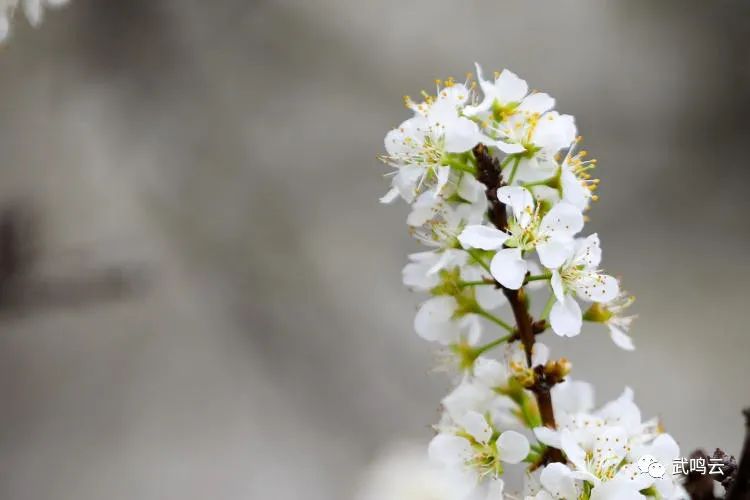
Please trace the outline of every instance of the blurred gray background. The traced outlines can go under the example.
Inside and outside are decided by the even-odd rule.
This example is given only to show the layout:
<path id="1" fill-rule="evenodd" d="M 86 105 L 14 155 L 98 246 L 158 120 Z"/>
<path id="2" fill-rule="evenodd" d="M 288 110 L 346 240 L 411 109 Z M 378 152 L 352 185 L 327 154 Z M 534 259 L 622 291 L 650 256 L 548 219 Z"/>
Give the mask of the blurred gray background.
<path id="1" fill-rule="evenodd" d="M 576 377 L 597 381 L 600 403 L 631 385 L 646 416 L 658 415 L 687 452 L 699 446 L 738 452 L 743 431 L 739 410 L 748 403 L 750 236 L 747 152 L 750 109 L 750 7 L 742 1 L 430 1 L 74 0 L 64 10 L 49 12 L 41 29 L 33 31 L 19 15 L 12 38 L 0 51 L 0 206 L 27 207 L 35 214 L 36 239 L 27 245 L 36 257 L 2 305 L 0 317 L 0 499 L 348 499 L 364 467 L 391 441 L 410 437 L 426 443 L 448 380 L 432 375 L 433 347 L 416 338 L 411 325 L 418 298 L 402 288 L 399 274 L 407 253 L 418 249 L 405 232 L 406 206 L 380 207 L 386 169 L 376 161 L 386 131 L 406 117 L 400 97 L 432 86 L 433 78 L 463 75 L 477 59 L 488 69 L 507 67 L 557 98 L 559 110 L 575 114 L 587 147 L 598 160 L 602 186 L 589 229 L 602 235 L 606 264 L 636 296 L 635 354 L 619 351 L 600 327 L 567 342 L 546 338 L 556 351 L 573 359 Z"/>

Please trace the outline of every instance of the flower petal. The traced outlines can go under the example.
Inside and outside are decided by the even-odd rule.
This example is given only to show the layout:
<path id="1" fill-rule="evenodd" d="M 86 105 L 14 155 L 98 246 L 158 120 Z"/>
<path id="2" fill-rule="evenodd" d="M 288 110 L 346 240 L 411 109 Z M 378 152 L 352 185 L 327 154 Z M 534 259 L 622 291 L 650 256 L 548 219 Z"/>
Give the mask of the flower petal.
<path id="1" fill-rule="evenodd" d="M 444 147 L 446 152 L 453 153 L 461 153 L 472 149 L 481 140 L 478 126 L 475 122 L 464 117 L 460 117 L 450 122 L 447 126 L 445 136 L 445 143 Z"/>
<path id="2" fill-rule="evenodd" d="M 569 256 L 572 250 L 573 244 L 573 240 L 552 240 L 543 243 L 537 244 L 536 249 L 541 263 L 548 269 L 556 269 L 563 265 Z"/>
<path id="3" fill-rule="evenodd" d="M 472 456 L 472 450 L 469 441 L 458 436 L 441 433 L 433 438 L 429 444 L 428 449 L 428 456 L 435 462 L 446 465 L 460 465 L 469 460 Z"/>
<path id="4" fill-rule="evenodd" d="M 540 233 L 550 238 L 555 239 L 561 237 L 571 237 L 581 231 L 584 225 L 583 215 L 580 209 L 569 203 L 565 202 L 560 202 L 555 205 L 543 218 L 540 225 Z"/>
<path id="5" fill-rule="evenodd" d="M 635 347 L 633 343 L 632 338 L 628 335 L 622 330 L 613 325 L 609 325 L 609 329 L 611 338 L 615 345 L 622 349 L 630 351 L 635 350 Z"/>
<path id="6" fill-rule="evenodd" d="M 459 241 L 464 248 L 477 248 L 485 250 L 495 250 L 500 249 L 509 237 L 505 232 L 493 227 L 482 225 L 472 225 L 466 227 L 458 237 Z"/>
<path id="7" fill-rule="evenodd" d="M 549 358 L 550 351 L 549 347 L 542 343 L 536 342 L 532 349 L 532 366 L 545 365 Z"/>
<path id="8" fill-rule="evenodd" d="M 487 443 L 492 435 L 492 430 L 485 417 L 481 414 L 475 411 L 468 411 L 465 415 L 458 419 L 457 423 L 479 443 Z"/>
<path id="9" fill-rule="evenodd" d="M 518 109 L 522 111 L 541 114 L 546 112 L 553 108 L 555 104 L 555 99 L 545 93 L 535 92 L 525 97 Z"/>
<path id="10" fill-rule="evenodd" d="M 521 101 L 528 92 L 528 86 L 526 82 L 511 71 L 504 69 L 497 78 L 495 82 L 496 97 L 501 104 L 507 104 Z"/>
<path id="11" fill-rule="evenodd" d="M 530 450 L 530 446 L 527 438 L 523 435 L 515 431 L 510 430 L 502 433 L 499 437 L 497 443 L 500 453 L 500 459 L 505 462 L 514 464 L 519 463 L 525 459 L 528 455 Z"/>
<path id="12" fill-rule="evenodd" d="M 600 246 L 600 241 L 597 233 L 593 233 L 584 239 L 580 239 L 576 241 L 576 250 L 573 259 L 572 264 L 577 266 L 581 265 L 588 269 L 595 269 L 600 265 L 602 253 Z"/>
<path id="13" fill-rule="evenodd" d="M 539 441 L 546 445 L 551 446 L 557 448 L 561 448 L 560 439 L 560 435 L 558 431 L 549 428 L 544 426 L 533 428 L 534 434 Z"/>
<path id="14" fill-rule="evenodd" d="M 527 264 L 521 255 L 521 250 L 517 248 L 509 248 L 498 251 L 493 258 L 490 264 L 490 269 L 493 276 L 499 283 L 508 288 L 516 290 L 522 286 L 527 270 Z"/>
<path id="15" fill-rule="evenodd" d="M 526 149 L 522 144 L 518 143 L 512 143 L 501 140 L 493 140 L 484 140 L 488 145 L 493 146 L 502 152 L 508 154 L 515 154 L 524 152 Z"/>
<path id="16" fill-rule="evenodd" d="M 499 201 L 511 207 L 514 216 L 522 227 L 527 227 L 531 219 L 534 208 L 534 203 L 532 194 L 526 188 L 519 186 L 503 186 L 497 190 L 497 196 Z"/>
<path id="17" fill-rule="evenodd" d="M 553 269 L 550 283 L 553 291 L 558 301 L 564 301 L 564 288 L 561 275 L 557 269 Z"/>
<path id="18" fill-rule="evenodd" d="M 544 488 L 551 493 L 555 498 L 568 499 L 573 499 L 578 498 L 578 494 L 573 477 L 571 477 L 571 472 L 568 467 L 560 463 L 551 463 L 545 467 L 540 476 L 540 481 Z"/>
<path id="19" fill-rule="evenodd" d="M 614 299 L 619 294 L 619 284 L 616 278 L 608 275 L 597 273 L 587 273 L 575 282 L 575 288 L 576 294 L 580 297 L 590 301 L 605 303 Z"/>
<path id="20" fill-rule="evenodd" d="M 451 319 L 458 305 L 454 297 L 446 296 L 439 296 L 427 300 L 421 306 L 417 312 L 414 322 L 414 327 L 417 334 L 426 340 L 439 342 L 442 344 L 449 344 L 457 338 L 460 332 L 459 326 Z"/>
<path id="21" fill-rule="evenodd" d="M 395 188 L 391 188 L 388 192 L 379 199 L 380 203 L 387 204 L 388 204 L 392 203 L 395 199 L 399 197 L 399 190 Z"/>
<path id="22" fill-rule="evenodd" d="M 582 325 L 582 313 L 580 307 L 574 298 L 568 295 L 563 302 L 556 302 L 553 306 L 550 312 L 550 320 L 553 331 L 559 336 L 570 337 L 578 335 L 580 333 Z"/>
<path id="23" fill-rule="evenodd" d="M 484 197 L 485 186 L 473 176 L 466 173 L 463 174 L 458 186 L 458 195 L 465 200 L 473 203 L 479 201 L 480 197 Z"/>

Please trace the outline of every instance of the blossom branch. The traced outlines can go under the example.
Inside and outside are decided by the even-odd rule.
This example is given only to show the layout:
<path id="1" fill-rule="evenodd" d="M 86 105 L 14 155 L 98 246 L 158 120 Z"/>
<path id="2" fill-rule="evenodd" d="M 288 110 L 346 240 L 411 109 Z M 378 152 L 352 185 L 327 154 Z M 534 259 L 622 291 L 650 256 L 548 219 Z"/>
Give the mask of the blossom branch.
<path id="1" fill-rule="evenodd" d="M 507 218 L 505 205 L 497 199 L 497 190 L 503 185 L 499 162 L 491 155 L 483 144 L 478 144 L 473 151 L 477 164 L 477 177 L 486 187 L 485 193 L 489 203 L 489 210 L 490 220 L 496 228 L 502 231 L 507 230 Z M 523 346 L 528 367 L 533 369 L 532 362 L 532 354 L 535 341 L 535 323 L 528 310 L 528 304 L 523 286 L 516 291 L 498 284 L 510 304 L 516 323 L 516 332 Z M 553 405 L 550 391 L 555 382 L 547 377 L 543 369 L 535 370 L 535 380 L 530 389 L 534 393 L 541 416 L 543 425 L 552 429 L 556 428 Z M 543 460 L 547 462 L 563 462 L 563 457 L 561 451 L 554 448 L 549 448 Z"/>

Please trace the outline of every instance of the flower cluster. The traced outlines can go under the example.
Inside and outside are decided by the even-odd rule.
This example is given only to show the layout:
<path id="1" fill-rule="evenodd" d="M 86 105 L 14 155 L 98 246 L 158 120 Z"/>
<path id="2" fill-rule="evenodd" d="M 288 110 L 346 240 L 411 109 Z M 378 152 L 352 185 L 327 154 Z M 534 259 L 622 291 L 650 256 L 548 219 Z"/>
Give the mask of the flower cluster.
<path id="1" fill-rule="evenodd" d="M 36 27 L 41 23 L 45 7 L 58 7 L 66 4 L 68 0 L 20 0 L 23 11 L 30 24 Z M 18 0 L 0 0 L 0 42 L 6 39 L 10 32 L 10 22 L 20 1 Z"/>
<path id="2" fill-rule="evenodd" d="M 600 270 L 602 252 L 597 234 L 583 235 L 585 213 L 594 200 L 598 181 L 590 175 L 597 162 L 580 149 L 574 117 L 554 111 L 555 99 L 544 93 L 529 91 L 526 82 L 507 69 L 486 80 L 478 64 L 476 81 L 469 75 L 465 83 L 438 80 L 434 96 L 423 91 L 420 103 L 405 97 L 405 104 L 413 115 L 386 135 L 384 162 L 393 168 L 390 190 L 380 200 L 387 204 L 400 198 L 412 206 L 406 222 L 412 235 L 428 249 L 411 255 L 403 271 L 404 284 L 429 296 L 418 309 L 413 325 L 418 336 L 443 346 L 452 365 L 459 373 L 457 386 L 442 401 L 443 414 L 428 449 L 431 458 L 452 481 L 450 500 L 506 498 L 503 474 L 508 464 L 527 464 L 525 498 L 589 499 L 682 498 L 685 492 L 670 476 L 652 478 L 636 466 L 640 456 L 647 455 L 668 465 L 679 451 L 675 442 L 652 421 L 643 422 L 630 390 L 598 410 L 593 410 L 593 391 L 589 384 L 567 380 L 572 365 L 564 358 L 554 359 L 536 337 L 549 329 L 561 337 L 577 337 L 585 321 L 605 325 L 618 348 L 634 350 L 628 331 L 632 318 L 625 313 L 634 299 L 622 291 L 617 279 Z M 546 306 L 533 312 L 528 294 L 547 292 Z M 502 335 L 484 339 L 487 326 L 502 328 Z M 505 352 L 498 358 L 488 357 L 491 350 L 503 347 Z M 513 317 L 504 319 L 503 308 Z"/>

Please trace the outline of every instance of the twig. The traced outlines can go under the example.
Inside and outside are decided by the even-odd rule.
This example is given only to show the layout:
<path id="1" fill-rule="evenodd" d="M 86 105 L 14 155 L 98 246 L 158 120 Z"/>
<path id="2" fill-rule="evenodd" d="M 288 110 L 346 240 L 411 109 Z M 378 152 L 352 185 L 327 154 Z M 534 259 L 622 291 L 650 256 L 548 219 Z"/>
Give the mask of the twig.
<path id="1" fill-rule="evenodd" d="M 745 439 L 737 471 L 732 485 L 726 497 L 727 500 L 745 500 L 749 497 L 750 489 L 750 407 L 743 411 L 745 417 L 746 431 Z"/>
<path id="2" fill-rule="evenodd" d="M 473 152 L 477 162 L 477 179 L 486 186 L 485 192 L 489 205 L 488 215 L 490 220 L 498 229 L 503 230 L 507 229 L 507 215 L 505 205 L 498 200 L 497 191 L 503 184 L 499 162 L 492 156 L 484 145 L 480 144 L 474 148 Z M 536 334 L 540 328 L 528 312 L 528 306 L 523 287 L 518 290 L 513 290 L 503 287 L 498 283 L 511 306 L 516 324 L 516 332 L 524 348 L 528 366 L 532 369 L 532 353 Z M 542 370 L 536 370 L 535 384 L 529 389 L 534 393 L 543 423 L 547 427 L 555 429 L 556 425 L 550 391 L 555 382 L 547 379 Z M 562 451 L 548 447 L 543 462 L 563 462 Z"/>

